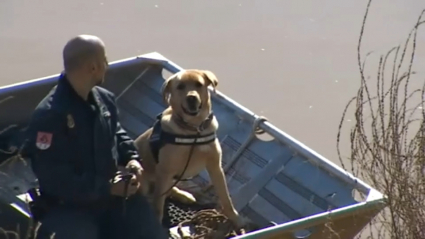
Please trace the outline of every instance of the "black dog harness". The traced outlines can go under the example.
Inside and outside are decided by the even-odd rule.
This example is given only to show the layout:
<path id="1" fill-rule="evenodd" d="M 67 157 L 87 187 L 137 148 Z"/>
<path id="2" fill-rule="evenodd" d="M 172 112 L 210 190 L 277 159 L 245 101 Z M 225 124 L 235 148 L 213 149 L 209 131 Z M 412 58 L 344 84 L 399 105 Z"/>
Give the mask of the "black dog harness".
<path id="1" fill-rule="evenodd" d="M 157 116 L 155 121 L 153 127 L 152 133 L 149 140 L 150 147 L 154 158 L 157 164 L 159 161 L 159 152 L 162 147 L 167 144 L 182 145 L 191 145 L 189 146 L 198 145 L 202 145 L 210 143 L 216 140 L 216 132 L 211 133 L 206 135 L 198 136 L 201 132 L 210 126 L 212 121 L 214 117 L 213 113 L 211 112 L 207 119 L 198 127 L 188 125 L 181 120 L 183 122 L 177 123 L 184 128 L 190 130 L 195 131 L 199 134 L 198 135 L 182 135 L 175 134 L 169 133 L 163 130 L 161 125 L 162 113 Z"/>

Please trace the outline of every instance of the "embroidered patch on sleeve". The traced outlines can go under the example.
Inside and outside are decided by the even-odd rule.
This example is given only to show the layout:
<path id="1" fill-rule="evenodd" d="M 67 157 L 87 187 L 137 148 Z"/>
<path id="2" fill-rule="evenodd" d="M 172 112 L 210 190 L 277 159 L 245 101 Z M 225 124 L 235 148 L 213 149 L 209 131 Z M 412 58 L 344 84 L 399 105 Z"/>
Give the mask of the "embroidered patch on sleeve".
<path id="1" fill-rule="evenodd" d="M 52 133 L 42 132 L 38 132 L 37 135 L 36 145 L 40 150 L 44 150 L 48 149 L 51 145 L 52 141 L 52 138 L 53 134 Z"/>

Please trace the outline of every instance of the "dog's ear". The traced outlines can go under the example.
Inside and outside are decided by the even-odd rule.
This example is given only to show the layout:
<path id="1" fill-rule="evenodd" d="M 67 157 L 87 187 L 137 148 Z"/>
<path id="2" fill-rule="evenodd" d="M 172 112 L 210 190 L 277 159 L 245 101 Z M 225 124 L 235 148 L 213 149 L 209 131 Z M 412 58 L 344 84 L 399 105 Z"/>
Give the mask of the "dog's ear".
<path id="1" fill-rule="evenodd" d="M 215 90 L 218 85 L 218 80 L 215 74 L 212 72 L 208 70 L 203 70 L 199 72 L 203 75 L 203 76 L 206 81 L 209 82 L 209 85 L 212 85 L 214 89 L 215 92 Z"/>
<path id="2" fill-rule="evenodd" d="M 177 76 L 175 75 L 174 75 L 166 79 L 161 88 L 161 92 L 163 99 L 163 101 L 167 104 L 165 105 L 169 105 L 169 95 L 171 92 L 171 84 L 172 80 Z"/>

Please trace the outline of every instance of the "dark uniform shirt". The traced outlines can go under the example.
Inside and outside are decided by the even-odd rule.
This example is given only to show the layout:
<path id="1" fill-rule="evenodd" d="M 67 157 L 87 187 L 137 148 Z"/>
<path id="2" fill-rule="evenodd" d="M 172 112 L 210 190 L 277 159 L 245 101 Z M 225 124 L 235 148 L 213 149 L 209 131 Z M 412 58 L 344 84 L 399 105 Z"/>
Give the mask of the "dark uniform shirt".
<path id="1" fill-rule="evenodd" d="M 28 138 L 22 150 L 22 155 L 31 159 L 32 169 L 38 179 L 41 193 L 70 204 L 95 204 L 109 200 L 110 196 L 110 182 L 117 170 L 117 165 L 124 166 L 132 159 L 140 158 L 131 139 L 120 125 L 118 118 L 118 112 L 115 101 L 115 96 L 110 92 L 100 87 L 93 88 L 87 101 L 80 97 L 71 86 L 65 75 L 61 74 L 58 83 L 44 99 L 39 103 L 34 112 L 28 128 Z"/>

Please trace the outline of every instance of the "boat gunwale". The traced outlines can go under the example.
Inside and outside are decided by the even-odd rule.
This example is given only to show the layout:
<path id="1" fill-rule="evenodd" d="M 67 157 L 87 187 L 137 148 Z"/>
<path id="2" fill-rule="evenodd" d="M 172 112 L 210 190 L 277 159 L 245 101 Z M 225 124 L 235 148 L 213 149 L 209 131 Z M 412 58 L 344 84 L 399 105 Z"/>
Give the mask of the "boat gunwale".
<path id="1" fill-rule="evenodd" d="M 296 225 L 305 224 L 323 217 L 329 217 L 329 215 L 338 215 L 350 212 L 363 207 L 376 206 L 383 207 L 384 199 L 384 195 L 329 160 L 278 128 L 268 121 L 261 121 L 258 127 L 263 130 L 275 139 L 305 157 L 311 163 L 317 166 L 366 195 L 367 199 L 362 202 L 321 213 L 278 225 L 259 230 L 236 238 L 250 238 L 274 234 L 278 231 L 288 231 Z M 111 70 L 125 66 L 144 64 L 149 64 L 158 65 L 173 74 L 178 72 L 184 69 L 157 52 L 150 53 L 115 61 L 108 63 Z M 13 92 L 25 90 L 35 86 L 53 84 L 58 78 L 60 74 L 55 74 L 48 76 L 34 79 L 14 84 L 5 85 L 0 87 L 0 97 L 6 96 Z M 214 91 L 210 88 L 211 95 L 220 103 L 229 108 L 249 122 L 254 123 L 260 116 L 254 113 L 222 93 L 218 90 Z"/>

